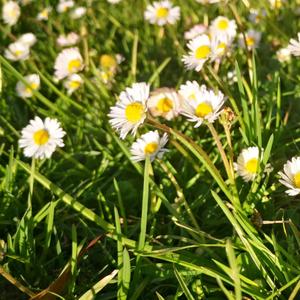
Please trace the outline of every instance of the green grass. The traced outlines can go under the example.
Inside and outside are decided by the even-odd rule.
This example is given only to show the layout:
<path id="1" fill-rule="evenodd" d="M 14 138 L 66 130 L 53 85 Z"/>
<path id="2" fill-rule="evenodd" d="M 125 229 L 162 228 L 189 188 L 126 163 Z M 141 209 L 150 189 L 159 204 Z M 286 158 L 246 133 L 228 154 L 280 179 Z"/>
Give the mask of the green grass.
<path id="1" fill-rule="evenodd" d="M 292 57 L 291 63 L 279 64 L 275 55 L 277 49 L 287 45 L 290 38 L 296 38 L 300 18 L 295 14 L 296 1 L 290 1 L 279 11 L 270 9 L 268 1 L 230 1 L 231 5 L 218 4 L 203 6 L 192 0 L 172 1 L 181 7 L 181 20 L 175 25 L 161 29 L 144 21 L 143 13 L 148 2 L 143 0 L 124 0 L 116 6 L 103 1 L 77 1 L 82 5 L 89 3 L 87 15 L 77 21 L 70 20 L 67 13 L 60 15 L 53 10 L 48 22 L 37 22 L 34 17 L 43 8 L 42 1 L 34 1 L 23 8 L 19 22 L 10 29 L 1 22 L 0 27 L 1 52 L 17 37 L 26 31 L 35 33 L 39 42 L 31 49 L 31 58 L 23 62 L 10 62 L 0 55 L 0 238 L 7 246 L 0 248 L 0 299 L 119 299 L 259 299 L 297 300 L 300 296 L 300 221 L 299 197 L 287 197 L 277 175 L 289 158 L 299 155 L 299 65 L 299 59 Z M 222 118 L 209 127 L 204 124 L 196 129 L 183 116 L 169 122 L 159 119 L 151 119 L 139 129 L 139 134 L 155 129 L 169 134 L 168 151 L 161 160 L 132 163 L 129 150 L 134 138 L 129 136 L 121 141 L 108 122 L 109 108 L 116 103 L 116 95 L 134 82 L 148 81 L 153 89 L 166 86 L 177 88 L 187 80 L 194 80 L 221 91 L 228 97 L 226 104 L 236 115 L 230 125 Z M 217 72 L 208 62 L 201 73 L 185 70 L 181 57 L 186 51 L 184 31 L 207 18 L 211 21 L 220 14 L 232 19 L 238 16 L 240 29 L 253 27 L 263 33 L 260 47 L 252 54 L 239 47 L 235 48 L 230 58 L 223 60 Z M 35 115 L 58 118 L 66 132 L 65 147 L 55 152 L 50 160 L 32 160 L 25 157 L 17 145 L 21 131 Z M 71 31 L 81 33 L 80 49 L 86 64 L 83 74 L 84 86 L 69 97 L 62 84 L 53 82 L 53 65 L 60 48 L 55 44 L 58 34 Z M 255 145 L 264 148 L 261 170 L 270 162 L 273 168 L 271 174 L 257 176 L 253 183 L 246 183 L 232 174 L 232 165 L 243 148 Z M 100 55 L 121 53 L 125 57 L 111 87 L 94 78 Z M 41 89 L 28 99 L 22 99 L 16 96 L 15 85 L 25 75 L 36 72 L 41 76 Z M 246 2 L 257 8 L 266 7 L 266 16 L 256 25 L 249 23 Z M 232 69 L 237 71 L 237 82 L 231 85 L 226 76 Z"/>

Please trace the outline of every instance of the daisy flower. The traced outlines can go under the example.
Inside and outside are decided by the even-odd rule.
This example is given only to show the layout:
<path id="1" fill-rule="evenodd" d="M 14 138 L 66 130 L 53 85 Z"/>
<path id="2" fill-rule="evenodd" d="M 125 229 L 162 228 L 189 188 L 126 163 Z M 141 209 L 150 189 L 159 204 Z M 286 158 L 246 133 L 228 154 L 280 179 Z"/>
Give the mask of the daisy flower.
<path id="1" fill-rule="evenodd" d="M 205 34 L 207 31 L 207 26 L 206 26 L 203 24 L 199 24 L 195 25 L 187 31 L 184 33 L 184 37 L 186 40 L 190 40 L 193 39 L 202 34 Z"/>
<path id="2" fill-rule="evenodd" d="M 230 40 L 234 39 L 234 38 L 236 35 L 236 30 L 237 26 L 235 20 L 230 20 L 227 18 L 223 16 L 218 16 L 217 18 L 213 20 L 211 25 L 210 28 L 210 32 L 211 36 L 225 36 Z"/>
<path id="3" fill-rule="evenodd" d="M 167 150 L 168 149 L 163 148 L 166 144 L 168 141 L 168 136 L 165 132 L 162 137 L 160 137 L 157 131 L 151 131 L 147 133 L 142 135 L 137 141 L 133 143 L 131 148 L 130 151 L 132 155 L 131 158 L 132 161 L 136 162 L 140 161 L 145 160 L 147 156 L 149 156 L 151 161 L 152 162 L 157 156 L 160 160 L 161 159 L 163 155 Z"/>
<path id="4" fill-rule="evenodd" d="M 61 47 L 72 46 L 78 43 L 80 39 L 79 35 L 74 32 L 71 32 L 66 35 L 62 34 L 58 37 L 56 41 L 59 46 Z"/>
<path id="5" fill-rule="evenodd" d="M 29 47 L 31 47 L 35 44 L 37 40 L 36 36 L 32 33 L 26 33 L 22 35 L 18 38 L 17 42 L 19 42 Z"/>
<path id="6" fill-rule="evenodd" d="M 230 39 L 225 35 L 215 35 L 217 36 L 212 36 L 211 45 L 212 50 L 212 54 L 211 61 L 213 61 L 217 59 L 219 59 L 226 54 L 226 53 L 230 48 L 232 43 L 232 39 Z"/>
<path id="7" fill-rule="evenodd" d="M 170 120 L 177 116 L 178 115 L 181 108 L 181 97 L 177 93 L 175 90 L 168 88 L 161 88 L 151 93 L 149 100 L 147 102 L 147 107 L 152 115 L 153 116 L 155 117 L 160 116 L 166 119 L 166 120 Z"/>
<path id="8" fill-rule="evenodd" d="M 73 74 L 67 78 L 64 83 L 64 86 L 67 90 L 67 94 L 70 95 L 75 91 L 78 89 L 79 89 L 83 82 L 83 80 L 80 75 L 77 74 Z"/>
<path id="9" fill-rule="evenodd" d="M 175 24 L 176 22 L 180 17 L 180 8 L 177 6 L 173 7 L 171 2 L 169 0 L 165 0 L 163 1 L 154 1 L 152 5 L 150 4 L 148 5 L 144 14 L 145 19 L 149 21 L 152 24 L 156 24 L 159 26 L 163 26 L 167 24 Z"/>
<path id="10" fill-rule="evenodd" d="M 287 48 L 282 48 L 277 51 L 276 54 L 277 60 L 282 63 L 285 62 L 287 62 L 291 60 L 291 54 L 290 50 L 286 47 Z"/>
<path id="11" fill-rule="evenodd" d="M 60 0 L 60 1 L 57 6 L 57 12 L 62 13 L 66 12 L 67 11 L 75 5 L 74 1 L 70 0 Z"/>
<path id="12" fill-rule="evenodd" d="M 204 64 L 212 55 L 211 42 L 208 36 L 209 35 L 204 34 L 199 36 L 198 36 L 190 41 L 187 45 L 187 46 L 190 50 L 188 54 L 183 56 L 182 60 L 187 68 L 188 69 L 194 69 L 199 72 L 202 68 Z"/>
<path id="13" fill-rule="evenodd" d="M 250 29 L 245 33 L 245 41 L 243 36 L 242 33 L 239 37 L 239 45 L 244 48 L 245 48 L 245 42 L 246 39 L 246 43 L 248 50 L 252 50 L 255 48 L 257 48 L 259 43 L 261 39 L 261 32 L 259 32 L 255 30 Z"/>
<path id="14" fill-rule="evenodd" d="M 205 85 L 202 85 L 196 92 L 194 97 L 189 100 L 184 102 L 182 109 L 181 114 L 187 117 L 189 122 L 196 122 L 195 128 L 198 127 L 205 121 L 212 123 L 217 119 L 222 110 L 221 109 L 225 101 L 224 95 L 219 91 L 216 93 L 212 90 L 208 90 Z"/>
<path id="15" fill-rule="evenodd" d="M 81 7 L 78 7 L 71 11 L 73 12 L 70 13 L 70 17 L 73 19 L 78 19 L 85 15 L 87 10 L 86 7 L 85 7 L 79 6 Z"/>
<path id="16" fill-rule="evenodd" d="M 244 181 L 248 182 L 254 180 L 257 174 L 258 167 L 260 163 L 262 158 L 262 154 L 263 150 L 261 150 L 261 154 L 258 147 L 248 147 L 250 148 L 243 149 L 241 153 L 239 155 L 237 159 L 237 163 L 234 163 L 234 167 L 238 175 L 242 177 Z"/>
<path id="17" fill-rule="evenodd" d="M 286 1 L 282 0 L 269 0 L 269 2 L 272 8 L 276 9 L 280 9 L 283 5 L 283 3 Z"/>
<path id="18" fill-rule="evenodd" d="M 2 12 L 2 16 L 4 23 L 10 26 L 12 26 L 16 24 L 20 16 L 21 12 L 20 8 L 17 2 L 13 1 L 8 1 L 3 5 Z"/>
<path id="19" fill-rule="evenodd" d="M 293 157 L 291 160 L 287 161 L 283 168 L 283 172 L 279 172 L 280 177 L 282 178 L 278 181 L 284 185 L 289 188 L 286 192 L 289 196 L 295 196 L 299 194 L 300 192 L 300 157 Z"/>
<path id="20" fill-rule="evenodd" d="M 116 55 L 104 54 L 100 56 L 99 61 L 101 69 L 108 70 L 110 70 L 115 71 L 120 63 L 125 59 L 119 54 Z"/>
<path id="21" fill-rule="evenodd" d="M 33 96 L 33 91 L 35 91 L 39 89 L 40 85 L 40 78 L 38 74 L 32 74 L 25 76 L 24 79 L 27 83 L 27 84 L 19 80 L 16 86 L 16 90 L 19 97 L 24 98 L 29 98 Z"/>
<path id="22" fill-rule="evenodd" d="M 30 50 L 28 46 L 24 44 L 19 42 L 14 42 L 16 43 L 11 43 L 5 51 L 4 56 L 8 59 L 14 61 L 25 60 L 29 57 L 30 51 Z"/>
<path id="23" fill-rule="evenodd" d="M 52 7 L 49 6 L 43 9 L 43 10 L 39 12 L 36 18 L 41 21 L 48 20 L 50 12 L 52 11 Z"/>
<path id="24" fill-rule="evenodd" d="M 115 128 L 120 134 L 121 139 L 124 139 L 129 132 L 135 135 L 139 126 L 143 123 L 146 117 L 146 113 L 147 109 L 146 103 L 149 97 L 150 86 L 143 82 L 141 83 L 134 83 L 131 88 L 127 88 L 120 94 L 119 99 L 115 106 L 111 107 L 110 112 L 108 115 L 110 119 L 109 122 L 113 128 Z"/>
<path id="25" fill-rule="evenodd" d="M 38 117 L 36 117 L 30 121 L 28 125 L 23 129 L 21 133 L 21 137 L 19 141 L 19 146 L 24 149 L 24 154 L 26 157 L 41 158 L 50 158 L 56 147 L 64 147 L 63 138 L 66 133 L 62 129 L 59 122 L 55 119 L 51 119 L 47 117 L 44 121 Z"/>
<path id="26" fill-rule="evenodd" d="M 287 48 L 290 52 L 292 55 L 296 56 L 300 56 L 300 31 L 297 35 L 298 37 L 298 41 L 294 39 L 290 39 L 289 44 Z"/>
<path id="27" fill-rule="evenodd" d="M 181 85 L 179 90 L 179 94 L 180 94 L 184 101 L 188 102 L 192 101 L 196 101 L 196 97 L 197 93 L 205 92 L 206 91 L 206 87 L 207 86 L 203 85 L 200 87 L 198 83 L 195 81 L 187 81 L 186 83 Z"/>
<path id="28" fill-rule="evenodd" d="M 69 48 L 62 50 L 57 57 L 55 63 L 54 67 L 55 71 L 55 77 L 59 80 L 60 80 L 64 78 L 80 71 L 83 70 L 84 66 L 82 57 L 78 49 L 79 48 Z"/>

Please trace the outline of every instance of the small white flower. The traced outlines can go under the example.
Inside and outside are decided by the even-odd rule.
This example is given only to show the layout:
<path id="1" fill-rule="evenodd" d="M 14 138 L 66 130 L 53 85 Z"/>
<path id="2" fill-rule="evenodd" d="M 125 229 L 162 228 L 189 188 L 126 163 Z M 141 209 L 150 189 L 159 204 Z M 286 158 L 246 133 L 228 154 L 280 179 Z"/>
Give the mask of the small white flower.
<path id="1" fill-rule="evenodd" d="M 62 34 L 58 37 L 56 41 L 59 46 L 61 47 L 72 46 L 78 43 L 80 39 L 79 35 L 74 32 L 71 32 L 66 35 Z"/>
<path id="2" fill-rule="evenodd" d="M 186 97 L 185 99 L 181 113 L 183 115 L 187 117 L 189 122 L 196 122 L 195 128 L 198 127 L 205 121 L 212 123 L 217 119 L 222 110 L 222 107 L 225 101 L 224 95 L 219 91 L 216 93 L 212 90 L 208 90 L 204 84 L 199 89 L 195 91 L 195 95 L 191 98 L 191 96 L 187 101 Z"/>
<path id="3" fill-rule="evenodd" d="M 38 74 L 31 74 L 26 76 L 25 75 L 24 80 L 28 83 L 26 84 L 19 80 L 16 86 L 16 90 L 19 97 L 24 98 L 28 98 L 32 97 L 34 91 L 38 90 L 40 86 L 40 78 Z"/>
<path id="4" fill-rule="evenodd" d="M 188 102 L 191 101 L 196 101 L 196 95 L 203 90 L 205 91 L 206 89 L 205 85 L 203 85 L 200 87 L 198 83 L 195 81 L 187 81 L 186 83 L 181 85 L 179 90 L 179 94 L 183 97 L 184 101 Z"/>
<path id="5" fill-rule="evenodd" d="M 56 10 L 57 8 L 57 12 L 62 13 L 66 12 L 67 11 L 75 5 L 74 1 L 70 0 L 61 0 L 58 4 Z"/>
<path id="6" fill-rule="evenodd" d="M 85 15 L 87 10 L 86 7 L 81 7 L 83 6 L 79 7 L 78 7 L 73 10 L 70 14 L 70 17 L 73 19 L 78 19 Z"/>
<path id="7" fill-rule="evenodd" d="M 184 37 L 186 40 L 190 40 L 193 39 L 202 34 L 204 34 L 206 33 L 208 28 L 203 24 L 198 24 L 196 25 L 195 25 L 190 29 L 184 33 Z"/>
<path id="8" fill-rule="evenodd" d="M 212 50 L 212 54 L 211 61 L 213 61 L 217 59 L 219 59 L 223 56 L 228 52 L 230 48 L 232 43 L 232 39 L 230 39 L 225 35 L 214 35 L 216 36 L 212 36 L 211 45 Z"/>
<path id="9" fill-rule="evenodd" d="M 289 196 L 295 196 L 299 194 L 300 192 L 300 157 L 293 157 L 291 160 L 287 161 L 287 162 L 284 166 L 284 172 L 278 172 L 281 177 L 280 182 L 284 185 L 289 188 L 286 192 Z"/>
<path id="10" fill-rule="evenodd" d="M 29 47 L 31 47 L 35 44 L 37 40 L 36 36 L 32 33 L 26 33 L 22 35 L 18 38 L 17 42 L 23 43 L 25 45 Z"/>
<path id="11" fill-rule="evenodd" d="M 245 34 L 245 41 L 243 36 L 244 35 L 240 34 L 239 39 L 239 45 L 244 48 L 245 48 L 245 42 L 246 39 L 246 44 L 248 49 L 251 50 L 258 47 L 258 45 L 261 39 L 261 32 L 260 32 L 250 29 Z"/>
<path id="12" fill-rule="evenodd" d="M 13 1 L 8 1 L 3 5 L 2 12 L 2 17 L 4 21 L 4 23 L 10 25 L 8 26 L 12 26 L 16 24 L 20 16 L 21 12 L 20 8 L 17 2 Z"/>
<path id="13" fill-rule="evenodd" d="M 296 56 L 300 56 L 300 31 L 297 35 L 298 37 L 298 41 L 294 39 L 290 39 L 289 44 L 287 48 L 290 52 L 292 55 Z"/>
<path id="14" fill-rule="evenodd" d="M 70 75 L 78 72 L 82 70 L 83 70 L 84 66 L 82 57 L 78 49 L 79 48 L 68 48 L 63 50 L 62 50 L 57 57 L 55 63 L 54 67 L 55 71 L 55 77 L 59 80 L 60 80 Z"/>
<path id="15" fill-rule="evenodd" d="M 211 41 L 207 35 L 203 34 L 203 35 L 198 36 L 190 41 L 187 45 L 187 46 L 190 50 L 188 54 L 183 56 L 182 60 L 187 68 L 188 69 L 194 69 L 199 72 L 202 68 L 204 64 L 212 55 Z"/>
<path id="16" fill-rule="evenodd" d="M 41 21 L 44 20 L 48 20 L 50 12 L 52 11 L 52 7 L 49 6 L 43 9 L 43 10 L 39 12 L 36 18 Z"/>
<path id="17" fill-rule="evenodd" d="M 111 54 L 102 54 L 100 57 L 99 61 L 101 69 L 105 70 L 109 70 L 113 72 L 115 72 L 117 69 L 118 65 L 122 62 L 124 58 L 120 55 L 119 54 L 115 55 Z"/>
<path id="18" fill-rule="evenodd" d="M 127 88 L 120 94 L 119 99 L 115 106 L 111 107 L 110 112 L 108 115 L 110 119 L 109 122 L 113 128 L 115 128 L 120 134 L 121 139 L 124 139 L 129 132 L 135 135 L 139 126 L 143 123 L 146 117 L 146 113 L 147 109 L 146 103 L 149 97 L 150 86 L 143 82 L 141 83 L 134 83 L 131 88 Z"/>
<path id="19" fill-rule="evenodd" d="M 227 74 L 227 79 L 229 84 L 231 85 L 238 81 L 236 71 L 234 70 L 232 71 L 228 71 Z"/>
<path id="20" fill-rule="evenodd" d="M 23 129 L 21 133 L 21 137 L 19 141 L 19 146 L 24 149 L 24 156 L 44 159 L 42 158 L 50 158 L 56 147 L 64 147 L 63 138 L 65 133 L 60 126 L 60 123 L 55 119 L 46 118 L 43 122 L 39 117 L 35 117 L 34 119 L 30 121 L 28 125 Z"/>
<path id="21" fill-rule="evenodd" d="M 5 51 L 4 56 L 8 59 L 14 61 L 25 60 L 29 57 L 30 51 L 30 50 L 28 46 L 24 44 L 19 42 L 14 42 L 16 43 L 11 43 Z"/>
<path id="22" fill-rule="evenodd" d="M 237 163 L 234 163 L 234 167 L 238 175 L 242 177 L 244 181 L 248 182 L 254 180 L 257 174 L 258 168 L 262 158 L 263 153 L 263 149 L 261 150 L 261 154 L 258 147 L 248 147 L 250 148 L 243 149 L 241 153 L 239 155 L 237 159 Z"/>
<path id="23" fill-rule="evenodd" d="M 147 102 L 147 107 L 151 114 L 155 117 L 160 116 L 166 119 L 166 120 L 170 120 L 177 116 L 179 114 L 181 107 L 181 98 L 177 93 L 175 90 L 168 88 L 161 88 L 151 93 L 149 100 Z"/>
<path id="24" fill-rule="evenodd" d="M 171 2 L 168 0 L 164 0 L 162 1 L 154 1 L 152 5 L 150 4 L 148 5 L 144 14 L 145 19 L 149 21 L 152 24 L 156 24 L 159 26 L 163 26 L 167 24 L 175 24 L 176 22 L 180 17 L 180 8 L 177 6 L 173 7 Z"/>
<path id="25" fill-rule="evenodd" d="M 132 161 L 136 162 L 140 161 L 145 160 L 148 155 L 150 157 L 150 161 L 153 161 L 157 156 L 160 160 L 164 154 L 168 150 L 163 148 L 166 144 L 168 141 L 168 136 L 165 132 L 162 137 L 160 137 L 157 131 L 151 131 L 147 133 L 142 135 L 137 141 L 133 143 L 131 148 L 130 151 L 132 155 L 131 158 Z"/>
<path id="26" fill-rule="evenodd" d="M 210 29 L 210 32 L 211 36 L 221 36 L 225 37 L 229 40 L 233 40 L 236 35 L 236 30 L 237 26 L 235 20 L 230 20 L 227 18 L 223 16 L 218 16 L 217 18 L 213 20 L 211 25 L 209 29 Z"/>
<path id="27" fill-rule="evenodd" d="M 276 53 L 276 56 L 279 62 L 284 63 L 282 62 L 287 62 L 291 60 L 291 54 L 290 50 L 286 47 L 287 48 L 283 48 L 279 49 Z"/>
<path id="28" fill-rule="evenodd" d="M 83 82 L 83 80 L 80 75 L 76 74 L 73 74 L 67 78 L 64 83 L 64 86 L 67 90 L 68 95 L 70 95 L 75 91 L 78 89 L 79 89 Z"/>

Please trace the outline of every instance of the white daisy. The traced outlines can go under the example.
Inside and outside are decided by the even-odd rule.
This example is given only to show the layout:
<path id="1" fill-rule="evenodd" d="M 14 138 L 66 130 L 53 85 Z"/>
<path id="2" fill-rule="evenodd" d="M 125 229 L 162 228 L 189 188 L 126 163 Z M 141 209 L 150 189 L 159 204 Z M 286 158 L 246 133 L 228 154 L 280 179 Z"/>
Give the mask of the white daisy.
<path id="1" fill-rule="evenodd" d="M 156 24 L 160 26 L 163 26 L 167 24 L 175 24 L 176 22 L 180 17 L 180 8 L 177 6 L 173 7 L 171 2 L 168 0 L 164 0 L 162 1 L 154 1 L 152 5 L 150 4 L 148 5 L 144 14 L 145 19 L 149 21 L 152 24 Z"/>
<path id="2" fill-rule="evenodd" d="M 289 188 L 286 192 L 289 196 L 295 196 L 299 194 L 300 192 L 300 157 L 293 157 L 291 160 L 287 161 L 287 162 L 284 166 L 284 172 L 278 172 L 281 177 L 280 182 L 284 185 Z"/>
<path id="3" fill-rule="evenodd" d="M 146 113 L 147 109 L 146 103 L 149 97 L 150 86 L 144 82 L 142 83 L 134 83 L 131 88 L 127 88 L 120 94 L 119 99 L 115 106 L 111 107 L 110 112 L 108 115 L 110 119 L 109 122 L 113 128 L 115 128 L 120 134 L 121 139 L 124 139 L 129 132 L 135 135 L 139 126 L 143 123 L 146 117 Z"/>
<path id="4" fill-rule="evenodd" d="M 249 181 L 253 181 L 255 178 L 257 174 L 258 167 L 261 161 L 263 151 L 260 152 L 258 147 L 248 147 L 250 148 L 243 149 L 241 153 L 239 155 L 237 159 L 237 163 L 234 163 L 234 167 L 238 175 L 242 177 L 244 181 L 248 182 Z"/>
<path id="5" fill-rule="evenodd" d="M 79 35 L 74 32 L 71 32 L 66 35 L 65 34 L 61 34 L 57 39 L 56 41 L 59 46 L 61 47 L 72 46 L 78 43 L 80 39 Z"/>
<path id="6" fill-rule="evenodd" d="M 56 10 L 57 8 L 57 12 L 62 13 L 66 12 L 67 11 L 75 5 L 74 1 L 70 0 L 61 0 L 58 4 Z"/>
<path id="7" fill-rule="evenodd" d="M 280 9 L 283 5 L 285 1 L 286 0 L 269 0 L 269 2 L 272 8 L 276 9 Z"/>
<path id="8" fill-rule="evenodd" d="M 38 90 L 40 86 L 40 78 L 38 74 L 32 74 L 25 76 L 24 79 L 27 83 L 27 84 L 19 80 L 16 86 L 16 90 L 19 97 L 24 98 L 28 98 L 32 97 L 34 91 Z"/>
<path id="9" fill-rule="evenodd" d="M 298 37 L 298 41 L 294 39 L 290 39 L 289 44 L 287 48 L 290 52 L 292 55 L 296 56 L 300 56 L 300 31 L 297 35 Z"/>
<path id="10" fill-rule="evenodd" d="M 200 92 L 201 94 L 201 90 L 206 90 L 205 84 L 200 87 L 198 83 L 195 81 L 187 81 L 186 83 L 181 85 L 179 90 L 179 94 L 183 97 L 184 101 L 188 102 L 191 101 L 196 101 L 196 95 Z"/>
<path id="11" fill-rule="evenodd" d="M 87 10 L 86 7 L 85 7 L 79 6 L 81 7 L 78 7 L 71 11 L 70 16 L 73 19 L 78 19 L 85 15 Z"/>
<path id="12" fill-rule="evenodd" d="M 79 48 L 68 48 L 63 50 L 62 50 L 57 57 L 55 63 L 54 67 L 55 71 L 55 77 L 59 80 L 60 80 L 70 75 L 78 72 L 82 70 L 83 70 L 84 66 L 82 57 L 78 49 Z"/>
<path id="13" fill-rule="evenodd" d="M 26 33 L 22 35 L 18 38 L 17 42 L 23 43 L 25 45 L 29 47 L 31 47 L 35 44 L 37 40 L 36 36 L 32 33 Z"/>
<path id="14" fill-rule="evenodd" d="M 118 66 L 124 59 L 121 55 L 117 54 L 118 55 L 107 54 L 103 54 L 102 56 L 101 54 L 99 61 L 101 69 L 106 70 L 116 71 Z"/>
<path id="15" fill-rule="evenodd" d="M 202 68 L 204 64 L 212 55 L 211 42 L 208 36 L 208 35 L 203 34 L 203 35 L 198 36 L 190 41 L 187 45 L 187 46 L 190 50 L 188 54 L 183 56 L 182 60 L 187 68 L 190 69 L 194 69 L 199 72 Z"/>
<path id="16" fill-rule="evenodd" d="M 149 100 L 147 102 L 147 107 L 151 114 L 155 117 L 160 116 L 166 119 L 166 120 L 170 120 L 177 116 L 179 114 L 181 107 L 181 97 L 177 93 L 175 90 L 168 88 L 161 88 L 151 93 Z"/>
<path id="17" fill-rule="evenodd" d="M 276 53 L 276 56 L 279 62 L 284 63 L 282 62 L 287 62 L 291 60 L 291 54 L 290 50 L 286 47 L 287 48 L 283 48 L 279 49 Z"/>
<path id="18" fill-rule="evenodd" d="M 210 32 L 211 36 L 225 36 L 230 40 L 234 39 L 234 38 L 236 35 L 236 30 L 237 26 L 235 20 L 230 20 L 227 18 L 223 16 L 218 16 L 217 18 L 213 20 L 211 25 L 210 28 Z"/>
<path id="19" fill-rule="evenodd" d="M 14 42 L 16 43 L 11 43 L 5 51 L 4 56 L 8 59 L 14 61 L 25 60 L 29 57 L 30 51 L 30 50 L 28 46 L 24 44 L 19 42 Z"/>
<path id="20" fill-rule="evenodd" d="M 79 89 L 83 82 L 83 80 L 80 75 L 77 74 L 73 74 L 67 78 L 64 82 L 64 86 L 67 90 L 68 95 L 71 95 L 72 93 L 78 89 Z"/>
<path id="21" fill-rule="evenodd" d="M 9 25 L 10 26 L 15 25 L 17 22 L 20 16 L 21 12 L 20 8 L 17 2 L 13 1 L 8 1 L 3 5 L 2 12 L 2 16 L 4 23 Z"/>
<path id="22" fill-rule="evenodd" d="M 205 85 L 202 85 L 196 92 L 194 97 L 187 100 L 185 100 L 182 109 L 181 114 L 188 117 L 188 121 L 196 122 L 195 128 L 198 127 L 205 121 L 212 123 L 217 119 L 222 110 L 221 109 L 225 101 L 224 95 L 219 91 L 216 93 L 212 90 L 208 90 Z"/>
<path id="23" fill-rule="evenodd" d="M 52 11 L 52 7 L 49 6 L 43 9 L 43 10 L 39 12 L 36 18 L 41 21 L 48 20 L 50 12 Z"/>
<path id="24" fill-rule="evenodd" d="M 212 50 L 212 54 L 211 61 L 213 61 L 217 59 L 219 59 L 227 53 L 230 48 L 232 43 L 232 39 L 230 39 L 225 35 L 214 35 L 216 36 L 212 36 L 211 45 Z"/>
<path id="25" fill-rule="evenodd" d="M 245 41 L 243 36 L 241 33 L 239 36 L 239 45 L 244 48 L 245 48 L 245 42 L 246 39 L 246 44 L 248 49 L 251 50 L 258 47 L 258 45 L 261 39 L 261 32 L 255 31 L 257 30 L 249 29 L 245 34 Z"/>
<path id="26" fill-rule="evenodd" d="M 194 26 L 184 33 L 184 38 L 187 40 L 189 40 L 193 39 L 202 34 L 204 34 L 206 33 L 208 28 L 203 24 L 196 24 L 198 25 L 194 25 Z"/>
<path id="27" fill-rule="evenodd" d="M 160 160 L 164 154 L 168 150 L 163 148 L 166 144 L 168 141 L 168 136 L 165 132 L 162 137 L 160 137 L 157 131 L 151 131 L 145 134 L 144 134 L 132 144 L 130 151 L 132 155 L 131 158 L 132 161 L 136 162 L 140 161 L 145 160 L 147 156 L 149 156 L 151 161 L 153 161 L 157 156 Z"/>
<path id="28" fill-rule="evenodd" d="M 19 146 L 24 149 L 24 156 L 44 159 L 42 158 L 50 158 L 56 147 L 64 147 L 63 138 L 66 133 L 62 129 L 59 122 L 55 119 L 46 118 L 45 121 L 41 120 L 39 117 L 35 117 L 34 119 L 30 121 L 28 125 L 23 129 L 21 133 L 21 137 L 19 141 Z"/>

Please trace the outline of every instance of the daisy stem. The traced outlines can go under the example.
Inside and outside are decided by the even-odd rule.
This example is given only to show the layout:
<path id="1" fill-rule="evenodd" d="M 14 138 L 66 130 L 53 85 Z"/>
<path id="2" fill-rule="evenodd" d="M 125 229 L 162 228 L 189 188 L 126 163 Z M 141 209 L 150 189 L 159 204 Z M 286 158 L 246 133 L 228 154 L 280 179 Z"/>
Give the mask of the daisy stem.
<path id="1" fill-rule="evenodd" d="M 215 141 L 220 154 L 223 161 L 224 166 L 229 179 L 232 186 L 235 186 L 234 174 L 233 170 L 230 165 L 223 147 L 219 136 L 215 128 L 212 123 L 207 123 L 207 125 Z"/>
<path id="2" fill-rule="evenodd" d="M 173 129 L 164 124 L 161 124 L 157 122 L 153 119 L 148 117 L 147 122 L 151 125 L 158 129 L 162 130 L 172 135 L 173 135 L 191 151 L 205 166 L 209 172 L 216 181 L 219 186 L 224 193 L 231 202 L 232 200 L 232 196 L 218 170 L 210 159 L 206 152 L 202 149 L 203 148 L 194 142 L 194 141 L 184 134 Z"/>
<path id="3" fill-rule="evenodd" d="M 146 156 L 145 162 L 144 177 L 143 190 L 142 207 L 141 224 L 139 240 L 138 245 L 138 250 L 143 250 L 145 245 L 146 234 L 148 214 L 149 198 L 149 177 L 150 167 L 151 165 L 149 156 Z"/>

